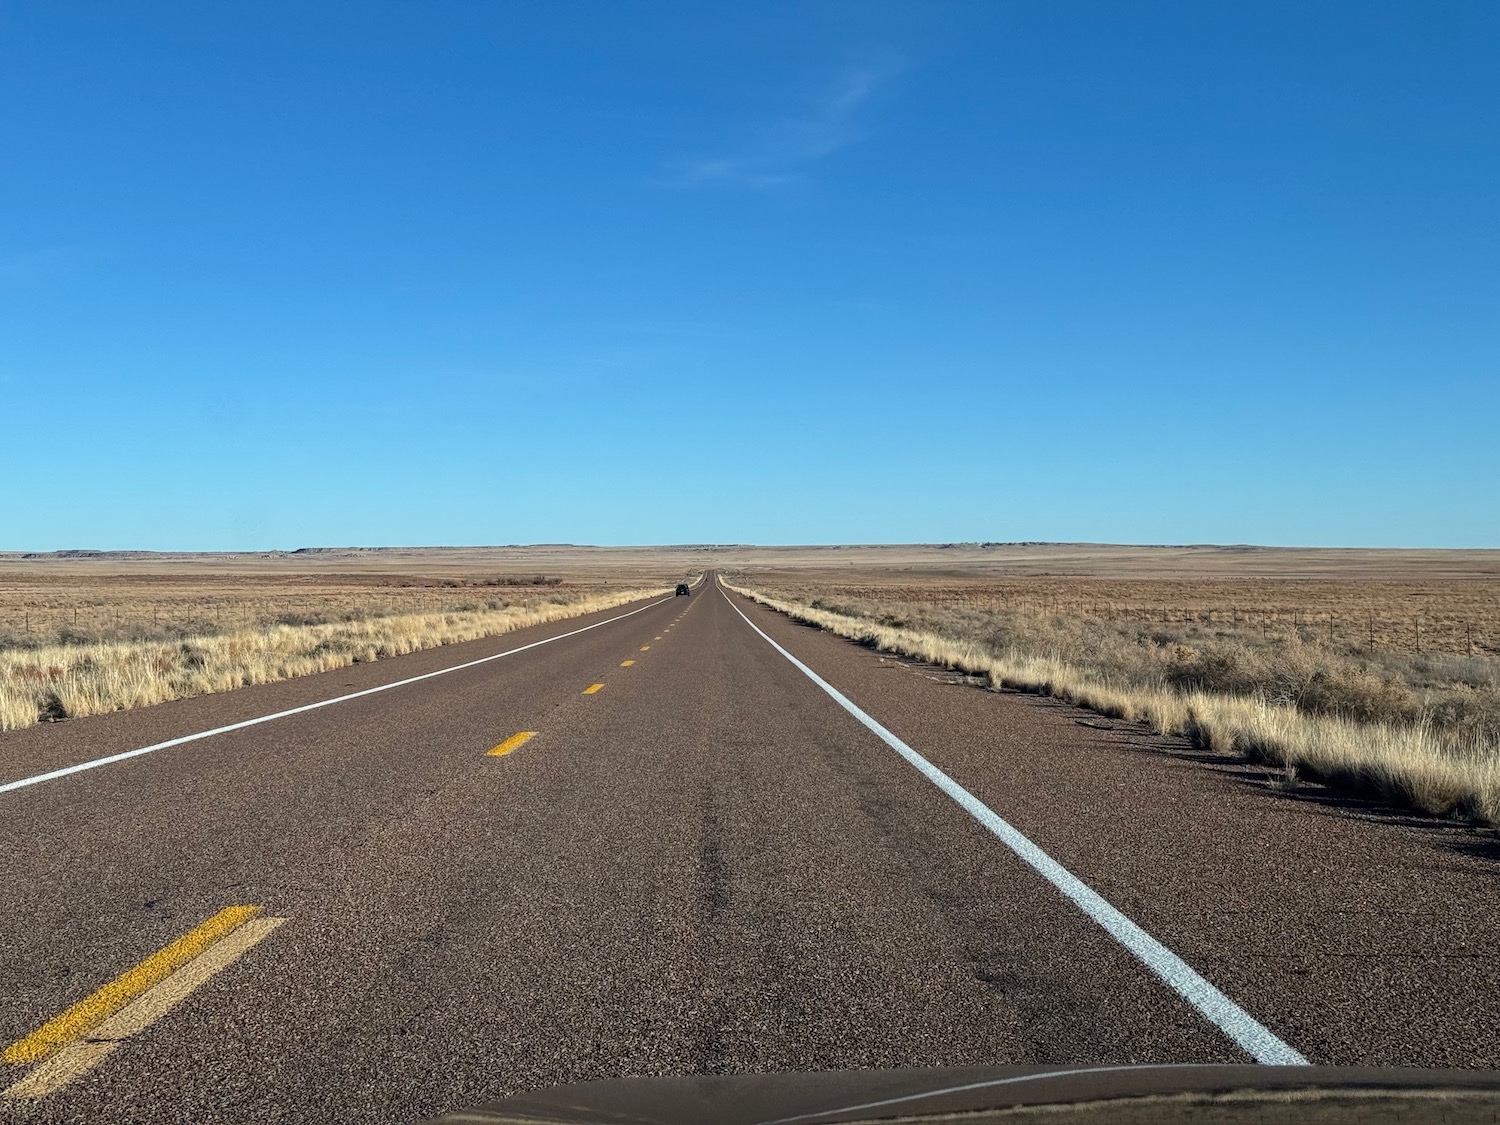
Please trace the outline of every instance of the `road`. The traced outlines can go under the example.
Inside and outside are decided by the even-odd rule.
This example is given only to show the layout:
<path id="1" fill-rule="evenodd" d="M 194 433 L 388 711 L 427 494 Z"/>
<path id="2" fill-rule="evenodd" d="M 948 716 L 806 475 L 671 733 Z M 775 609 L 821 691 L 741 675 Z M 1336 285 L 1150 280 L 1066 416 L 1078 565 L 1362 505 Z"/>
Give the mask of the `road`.
<path id="1" fill-rule="evenodd" d="M 600 1077 L 896 1066 L 1247 1061 L 1260 1048 L 1333 1064 L 1500 1066 L 1500 966 L 1494 838 L 1275 783 L 1264 773 L 1038 697 L 976 690 L 951 674 L 891 658 L 796 624 L 721 589 L 712 575 L 694 593 L 328 674 L 0 735 L 0 1043 L 13 1045 L 0 1068 L 0 1117 L 31 1121 L 409 1121 L 514 1092 Z M 10 789 L 4 785 L 235 723 L 335 699 L 326 705 Z"/>

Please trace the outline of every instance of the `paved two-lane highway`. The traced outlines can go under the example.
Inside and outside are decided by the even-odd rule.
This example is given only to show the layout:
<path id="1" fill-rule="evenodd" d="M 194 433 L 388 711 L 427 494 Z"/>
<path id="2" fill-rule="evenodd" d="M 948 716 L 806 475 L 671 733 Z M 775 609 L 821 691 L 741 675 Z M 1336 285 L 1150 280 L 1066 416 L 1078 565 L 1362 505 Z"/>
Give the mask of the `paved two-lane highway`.
<path id="1" fill-rule="evenodd" d="M 1493 857 L 1480 835 L 1269 788 L 1255 771 L 1211 758 L 1042 699 L 974 689 L 789 622 L 722 590 L 711 576 L 692 595 L 333 673 L 0 736 L 0 784 L 59 774 L 0 794 L 0 1018 L 2 1117 L 41 1121 L 407 1121 L 523 1089 L 622 1075 L 1002 1063 L 1245 1061 L 1260 1049 L 1334 1063 L 1500 1066 Z M 1019 837 L 1008 842 L 892 746 L 917 754 Z M 294 713 L 69 774 L 69 767 L 286 710 Z M 1172 974 L 1112 918 L 1126 920 L 1189 975 Z M 1058 867 L 1049 882 L 1026 845 Z"/>

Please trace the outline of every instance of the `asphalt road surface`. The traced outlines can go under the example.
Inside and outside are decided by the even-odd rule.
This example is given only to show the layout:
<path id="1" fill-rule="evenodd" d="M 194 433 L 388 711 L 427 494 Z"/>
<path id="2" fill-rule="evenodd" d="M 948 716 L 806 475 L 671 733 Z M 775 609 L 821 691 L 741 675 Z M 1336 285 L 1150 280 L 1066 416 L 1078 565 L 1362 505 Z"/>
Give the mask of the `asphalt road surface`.
<path id="1" fill-rule="evenodd" d="M 974 689 L 956 675 L 885 656 L 796 624 L 720 589 L 711 575 L 694 593 L 305 679 L 0 735 L 0 1088 L 0 1118 L 30 1121 L 410 1121 L 523 1090 L 604 1077 L 877 1067 L 1296 1060 L 1344 1064 L 1500 1067 L 1500 961 L 1494 837 L 1333 797 L 1045 699 Z M 504 654 L 510 655 L 67 774 L 68 767 Z"/>

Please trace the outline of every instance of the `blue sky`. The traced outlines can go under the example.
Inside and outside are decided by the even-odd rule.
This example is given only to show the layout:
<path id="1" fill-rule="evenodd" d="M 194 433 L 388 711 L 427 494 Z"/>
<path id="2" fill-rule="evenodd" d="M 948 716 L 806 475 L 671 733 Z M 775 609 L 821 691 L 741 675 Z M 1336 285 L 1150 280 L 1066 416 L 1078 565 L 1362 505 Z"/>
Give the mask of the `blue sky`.
<path id="1" fill-rule="evenodd" d="M 785 3 L 77 4 L 7 0 L 0 26 L 0 548 L 255 549 L 344 544 L 1061 540 L 1500 547 L 1500 8 L 1492 3 Z"/>

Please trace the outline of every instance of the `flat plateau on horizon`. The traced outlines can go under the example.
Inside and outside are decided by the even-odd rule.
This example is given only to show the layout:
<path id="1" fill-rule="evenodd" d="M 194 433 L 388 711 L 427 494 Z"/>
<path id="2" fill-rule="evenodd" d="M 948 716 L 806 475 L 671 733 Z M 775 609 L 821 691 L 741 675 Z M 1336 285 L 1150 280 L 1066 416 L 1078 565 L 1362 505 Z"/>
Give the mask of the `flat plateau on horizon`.
<path id="1" fill-rule="evenodd" d="M 711 569 L 761 588 L 806 592 L 808 596 L 981 610 L 987 607 L 1158 624 L 1188 620 L 1253 630 L 1262 639 L 1277 632 L 1380 649 L 1474 655 L 1500 653 L 1500 550 L 1305 548 L 1194 545 L 1158 546 L 1063 543 L 954 543 L 950 544 L 772 546 L 703 544 L 631 547 L 554 544 L 519 546 L 327 548 L 258 552 L 160 552 L 124 551 L 0 552 L 0 650 L 113 641 L 137 642 L 398 616 L 484 612 L 512 606 L 611 596 L 624 588 L 662 587 Z"/>
<path id="2" fill-rule="evenodd" d="M 889 571 L 941 577 L 1261 578 L 1500 579 L 1500 549 L 1281 547 L 1246 545 L 1145 545 L 1021 542 L 959 542 L 938 544 L 849 544 L 765 546 L 745 544 L 692 544 L 649 546 L 605 546 L 562 544 L 424 547 L 325 547 L 256 552 L 184 552 L 64 550 L 45 552 L 0 551 L 0 579 L 29 575 L 101 574 L 140 575 L 163 572 L 284 575 L 363 574 L 371 576 L 465 577 L 481 571 L 552 573 L 575 581 L 673 573 L 683 568 L 848 570 Z"/>

